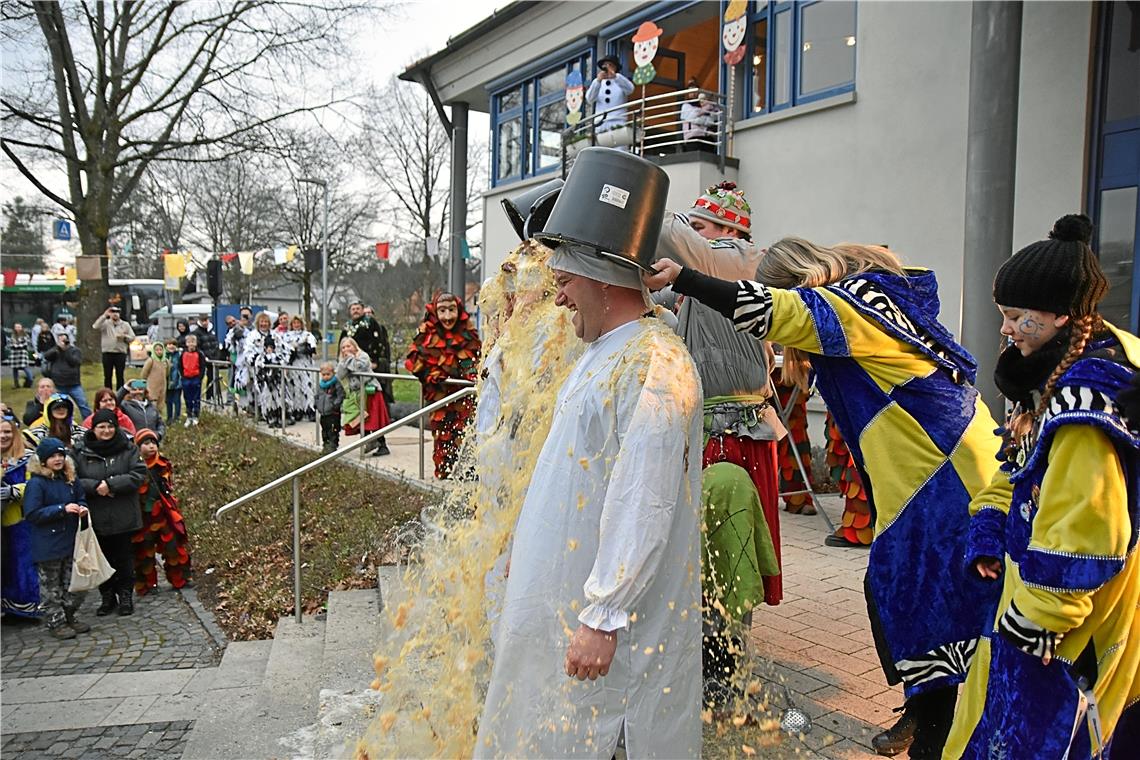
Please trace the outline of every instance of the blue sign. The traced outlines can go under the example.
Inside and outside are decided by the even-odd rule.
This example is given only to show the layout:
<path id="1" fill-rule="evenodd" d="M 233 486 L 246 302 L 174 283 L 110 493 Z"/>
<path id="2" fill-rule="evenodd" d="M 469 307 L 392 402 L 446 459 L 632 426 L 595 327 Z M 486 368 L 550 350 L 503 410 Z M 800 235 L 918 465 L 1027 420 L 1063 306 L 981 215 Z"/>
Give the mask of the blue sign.
<path id="1" fill-rule="evenodd" d="M 64 219 L 58 219 L 53 222 L 53 232 L 55 240 L 70 241 L 71 239 L 71 230 L 69 222 Z"/>

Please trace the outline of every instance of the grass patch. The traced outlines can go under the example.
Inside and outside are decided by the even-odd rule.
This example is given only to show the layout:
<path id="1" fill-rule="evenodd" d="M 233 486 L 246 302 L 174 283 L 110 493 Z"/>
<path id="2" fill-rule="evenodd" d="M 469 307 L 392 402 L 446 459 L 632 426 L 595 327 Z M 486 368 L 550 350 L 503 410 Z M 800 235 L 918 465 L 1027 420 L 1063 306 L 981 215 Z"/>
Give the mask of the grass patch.
<path id="1" fill-rule="evenodd" d="M 163 448 L 174 464 L 175 492 L 179 497 L 191 539 L 195 583 L 204 602 L 214 608 L 220 625 L 233 640 L 271 638 L 278 617 L 293 614 L 292 577 L 292 490 L 288 485 L 230 513 L 220 524 L 211 519 L 217 507 L 314 459 L 316 454 L 262 434 L 236 420 L 205 413 L 198 428 L 171 427 Z M 431 497 L 415 488 L 369 475 L 347 465 L 332 464 L 301 479 L 302 608 L 308 613 L 321 609 L 330 590 L 375 587 L 375 568 L 386 532 L 394 527 L 416 517 Z"/>
<path id="2" fill-rule="evenodd" d="M 18 416 L 22 417 L 26 404 L 34 396 L 34 389 L 22 388 L 16 389 L 12 387 L 10 368 L 5 367 L 0 398 L 17 412 Z M 89 403 L 93 402 L 93 395 L 95 391 L 102 387 L 103 375 L 101 363 L 85 362 L 81 367 L 81 382 Z M 128 366 L 125 375 L 126 380 L 139 376 L 139 369 Z M 33 386 L 40 377 L 39 368 L 30 367 L 33 377 Z M 23 378 L 21 374 L 21 383 Z"/>

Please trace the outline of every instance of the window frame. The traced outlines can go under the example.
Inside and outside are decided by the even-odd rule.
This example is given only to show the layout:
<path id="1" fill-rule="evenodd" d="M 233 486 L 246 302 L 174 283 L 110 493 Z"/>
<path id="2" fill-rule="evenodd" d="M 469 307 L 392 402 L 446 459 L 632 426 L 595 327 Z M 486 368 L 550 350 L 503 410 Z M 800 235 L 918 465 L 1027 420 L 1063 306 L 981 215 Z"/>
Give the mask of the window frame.
<path id="1" fill-rule="evenodd" d="M 858 71 L 857 55 L 850 81 L 808 93 L 802 92 L 802 79 L 801 74 L 803 50 L 802 28 L 804 10 L 826 0 L 753 0 L 749 9 L 749 32 L 746 37 L 748 46 L 746 56 L 747 73 L 744 78 L 744 112 L 747 118 L 774 113 L 855 91 Z M 761 21 L 767 21 L 767 35 L 764 53 L 765 63 L 766 103 L 763 109 L 754 109 L 753 60 L 758 51 L 755 36 L 755 25 Z M 780 22 L 791 23 L 790 49 L 785 60 L 780 60 L 775 53 L 777 33 Z M 785 67 L 789 70 L 788 100 L 777 103 L 777 74 Z M 855 0 L 854 33 L 858 44 L 858 2 Z"/>
<path id="2" fill-rule="evenodd" d="M 567 75 L 574 70 L 581 72 L 585 86 L 589 85 L 594 49 L 584 46 L 558 62 L 552 62 L 537 69 L 532 69 L 523 77 L 499 84 L 490 95 L 491 164 L 490 178 L 493 187 L 561 171 L 561 160 L 549 166 L 540 167 L 542 127 L 539 113 L 543 107 L 564 100 L 565 88 L 541 96 L 539 83 L 542 78 L 562 69 Z M 500 147 L 499 134 L 500 125 L 513 119 L 519 119 L 521 147 L 519 172 L 508 176 L 498 176 Z M 502 96 L 518 89 L 522 92 L 520 106 L 499 113 L 499 103 Z"/>

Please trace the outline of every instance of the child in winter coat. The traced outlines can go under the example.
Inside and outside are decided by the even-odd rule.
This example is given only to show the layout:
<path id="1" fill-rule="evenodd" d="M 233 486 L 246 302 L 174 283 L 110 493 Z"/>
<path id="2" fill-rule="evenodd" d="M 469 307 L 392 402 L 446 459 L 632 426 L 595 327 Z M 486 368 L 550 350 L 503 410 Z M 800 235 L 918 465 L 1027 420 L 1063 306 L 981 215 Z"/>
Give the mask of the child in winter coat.
<path id="1" fill-rule="evenodd" d="M 165 354 L 168 361 L 168 371 L 166 383 L 166 399 L 167 423 L 171 424 L 181 416 L 182 396 L 182 378 L 180 372 L 180 364 L 181 354 L 175 340 L 167 340 Z"/>
<path id="2" fill-rule="evenodd" d="M 170 370 L 170 362 L 164 346 L 161 342 L 156 342 L 151 345 L 148 357 L 143 365 L 141 377 L 146 381 L 146 387 L 150 401 L 161 411 L 166 402 L 166 395 Z"/>
<path id="3" fill-rule="evenodd" d="M 323 446 L 322 453 L 328 453 L 336 450 L 339 446 L 340 420 L 342 405 L 345 398 L 344 388 L 335 376 L 334 365 L 330 362 L 323 362 L 319 368 L 319 383 L 314 402 L 317 414 L 319 415 Z"/>
<path id="4" fill-rule="evenodd" d="M 29 461 L 28 470 L 31 477 L 26 486 L 22 506 L 24 518 L 32 527 L 32 554 L 37 566 L 41 601 L 49 634 L 59 640 L 75 638 L 75 634 L 89 632 L 90 626 L 77 620 L 75 612 L 82 604 L 85 593 L 69 593 L 75 539 L 81 517 L 88 514 L 84 492 L 76 476 L 75 465 L 67 455 L 67 447 L 59 438 L 47 437 L 38 444 L 35 456 Z"/>
<path id="5" fill-rule="evenodd" d="M 135 549 L 135 588 L 137 595 L 142 596 L 157 586 L 156 553 L 162 553 L 163 569 L 168 582 L 177 590 L 190 583 L 191 563 L 186 525 L 173 492 L 172 475 L 172 464 L 159 450 L 158 435 L 150 429 L 142 429 L 135 434 L 135 442 L 148 469 L 148 476 L 138 491 L 143 517 L 143 525 L 132 538 Z"/>
<path id="6" fill-rule="evenodd" d="M 202 381 L 206 368 L 206 356 L 198 350 L 198 341 L 196 335 L 187 335 L 185 342 L 185 347 L 178 359 L 178 366 L 182 381 L 182 394 L 186 404 L 187 414 L 186 427 L 198 424 L 200 413 L 201 387 Z"/>

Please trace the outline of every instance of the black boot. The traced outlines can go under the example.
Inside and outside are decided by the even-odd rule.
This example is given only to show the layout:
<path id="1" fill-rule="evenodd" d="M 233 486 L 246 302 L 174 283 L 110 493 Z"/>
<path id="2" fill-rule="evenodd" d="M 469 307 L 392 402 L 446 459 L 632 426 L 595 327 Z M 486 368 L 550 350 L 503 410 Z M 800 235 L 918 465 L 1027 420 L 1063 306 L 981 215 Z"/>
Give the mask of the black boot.
<path id="1" fill-rule="evenodd" d="M 908 756 L 915 760 L 937 760 L 942 757 L 942 752 L 951 727 L 957 695 L 957 686 L 948 686 L 927 691 L 909 699 L 906 706 L 907 710 L 915 719 L 914 740 L 909 749 Z"/>
<path id="2" fill-rule="evenodd" d="M 65 617 L 67 626 L 77 633 L 85 633 L 91 631 L 91 626 L 77 619 L 75 610 L 65 610 Z"/>
<path id="3" fill-rule="evenodd" d="M 386 437 L 381 436 L 378 440 L 376 448 L 372 453 L 372 456 L 383 456 L 390 455 L 391 453 L 386 443 Z"/>
<path id="4" fill-rule="evenodd" d="M 133 599 L 133 589 L 119 591 L 118 596 L 119 607 L 118 612 L 119 616 L 128 616 L 133 615 L 134 610 Z"/>
<path id="5" fill-rule="evenodd" d="M 872 746 L 879 755 L 890 757 L 897 755 L 910 747 L 914 739 L 916 720 L 905 704 L 894 711 L 902 713 L 894 725 L 873 737 L 871 741 Z"/>
<path id="6" fill-rule="evenodd" d="M 113 590 L 105 590 L 100 587 L 101 600 L 101 604 L 96 612 L 96 616 L 104 616 L 108 615 L 116 609 L 118 605 L 118 601 Z"/>

